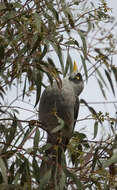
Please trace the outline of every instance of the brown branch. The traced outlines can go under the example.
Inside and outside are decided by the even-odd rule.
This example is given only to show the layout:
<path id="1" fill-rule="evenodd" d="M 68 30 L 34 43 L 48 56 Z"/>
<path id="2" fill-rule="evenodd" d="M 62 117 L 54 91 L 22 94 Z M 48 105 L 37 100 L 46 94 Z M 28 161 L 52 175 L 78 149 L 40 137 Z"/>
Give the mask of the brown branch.
<path id="1" fill-rule="evenodd" d="M 28 123 L 30 128 L 34 127 L 35 126 L 36 126 L 42 129 L 48 133 L 48 135 L 52 136 L 51 135 L 51 134 L 46 125 L 40 121 L 36 120 L 29 120 L 31 121 L 26 120 L 16 119 L 17 122 Z M 1 119 L 0 120 L 1 121 L 14 121 L 14 118 L 3 118 Z"/>
<path id="2" fill-rule="evenodd" d="M 17 109 L 15 108 L 19 109 L 30 112 L 35 113 L 35 112 L 29 109 L 24 108 L 17 106 L 0 106 L 0 108 L 6 108 L 9 109 L 7 108 L 13 109 Z"/>
<path id="3" fill-rule="evenodd" d="M 10 143 L 10 146 L 8 143 L 2 142 L 0 140 L 0 144 L 7 145 L 9 145 L 9 148 L 10 147 L 14 148 L 17 150 L 12 150 L 7 152 L 3 153 L 0 154 L 0 157 L 4 157 L 5 155 L 9 153 L 9 154 L 13 152 L 11 151 L 15 151 L 14 152 L 13 156 L 17 151 L 18 153 L 18 150 L 21 150 L 26 152 L 26 153 L 31 155 L 32 157 L 33 155 L 33 153 L 30 153 L 26 151 L 28 150 L 24 148 L 19 145 L 20 146 L 11 145 Z M 36 154 L 35 156 L 36 156 L 42 160 L 44 158 L 41 156 Z"/>

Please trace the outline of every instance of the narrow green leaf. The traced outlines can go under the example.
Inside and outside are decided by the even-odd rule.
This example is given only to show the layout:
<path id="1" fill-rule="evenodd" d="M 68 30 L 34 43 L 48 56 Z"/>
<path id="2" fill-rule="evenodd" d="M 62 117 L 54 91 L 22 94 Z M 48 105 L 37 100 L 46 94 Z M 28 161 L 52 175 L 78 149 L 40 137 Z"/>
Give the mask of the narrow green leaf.
<path id="1" fill-rule="evenodd" d="M 92 114 L 97 115 L 97 114 L 93 107 L 89 106 L 88 107 L 89 109 Z"/>
<path id="2" fill-rule="evenodd" d="M 39 140 L 40 136 L 39 128 L 37 126 L 34 138 L 34 147 L 38 147 Z"/>
<path id="3" fill-rule="evenodd" d="M 7 136 L 6 137 L 6 145 L 4 147 L 4 151 L 8 150 L 6 149 L 9 148 L 10 144 L 11 144 L 15 137 L 15 133 L 17 128 L 17 119 L 15 115 L 14 116 L 12 124 L 10 129 L 9 127 L 9 132 Z"/>
<path id="4" fill-rule="evenodd" d="M 64 171 L 66 175 L 66 176 L 71 178 L 75 184 L 77 186 L 78 190 L 84 190 L 84 189 L 81 182 L 80 183 L 80 179 L 77 179 L 79 178 L 75 175 L 77 174 L 71 173 L 68 169 L 64 169 L 66 170 Z"/>
<path id="5" fill-rule="evenodd" d="M 87 46 L 84 34 L 83 33 L 81 30 L 78 30 L 78 33 L 82 41 L 83 47 L 84 58 L 85 57 L 87 57 Z"/>
<path id="6" fill-rule="evenodd" d="M 56 19 L 59 23 L 59 17 L 58 13 L 54 7 L 53 7 L 52 11 L 54 16 L 55 16 Z"/>
<path id="7" fill-rule="evenodd" d="M 101 190 L 102 190 L 102 187 L 100 182 L 97 181 L 99 180 L 95 179 L 97 178 L 91 177 L 91 181 L 94 185 L 95 183 L 96 189 Z M 108 189 L 108 188 L 107 187 L 107 189 Z"/>
<path id="8" fill-rule="evenodd" d="M 113 66 L 111 67 L 116 81 L 117 83 L 117 67 Z"/>
<path id="9" fill-rule="evenodd" d="M 63 17 L 62 18 L 62 22 L 64 27 L 67 34 L 69 35 L 70 31 L 67 21 L 68 20 Z"/>
<path id="10" fill-rule="evenodd" d="M 39 35 L 37 35 L 36 33 L 33 37 L 33 42 L 30 54 L 31 54 L 38 48 L 40 48 L 41 43 L 42 39 L 42 35 L 37 34 Z M 42 56 L 42 55 L 41 54 L 41 56 Z"/>
<path id="11" fill-rule="evenodd" d="M 32 128 L 28 128 L 25 132 L 24 135 L 22 132 L 23 135 L 22 140 L 19 146 L 20 147 L 22 147 L 25 143 L 27 140 L 29 136 L 30 138 L 30 135 L 34 129 L 33 126 Z M 21 136 L 20 135 L 20 137 L 21 137 Z"/>
<path id="12" fill-rule="evenodd" d="M 25 94 L 26 90 L 26 86 L 27 76 L 25 78 L 23 91 L 22 99 L 24 99 Z"/>
<path id="13" fill-rule="evenodd" d="M 46 54 L 48 49 L 47 45 L 45 44 L 44 43 L 44 48 L 42 53 L 41 54 L 39 58 L 39 61 L 41 61 Z"/>
<path id="14" fill-rule="evenodd" d="M 85 139 L 83 138 L 86 138 L 86 135 L 84 133 L 80 133 L 77 131 L 75 131 L 73 135 L 73 137 L 76 137 L 74 138 L 78 137 L 76 138 L 81 142 Z"/>
<path id="15" fill-rule="evenodd" d="M 62 53 L 61 48 L 60 46 L 55 44 L 55 43 L 50 42 L 56 53 L 59 59 L 61 66 L 61 68 L 64 75 L 64 68 L 63 57 Z"/>
<path id="16" fill-rule="evenodd" d="M 64 78 L 68 72 L 70 66 L 70 68 L 72 67 L 73 69 L 72 64 L 72 62 L 71 57 L 69 53 L 68 51 L 67 55 L 66 66 L 65 67 Z M 70 69 L 70 70 L 71 70 L 72 69 Z"/>
<path id="17" fill-rule="evenodd" d="M 0 47 L 0 59 L 3 59 L 4 57 L 5 48 L 4 45 L 1 44 Z"/>
<path id="18" fill-rule="evenodd" d="M 47 3 L 48 8 L 52 13 L 54 17 L 57 21 L 58 22 L 59 21 L 59 17 L 58 13 L 54 7 L 52 3 Z"/>
<path id="19" fill-rule="evenodd" d="M 58 55 L 60 62 L 63 74 L 64 74 L 64 68 L 63 57 L 62 52 L 60 46 L 58 46 L 58 52 L 57 50 L 58 54 Z"/>
<path id="20" fill-rule="evenodd" d="M 67 45 L 76 45 L 74 39 L 71 39 L 66 42 L 64 43 Z"/>
<path id="21" fill-rule="evenodd" d="M 74 20 L 71 14 L 68 13 L 68 17 L 69 23 L 72 28 L 74 28 Z"/>
<path id="22" fill-rule="evenodd" d="M 98 146 L 95 150 L 95 151 L 92 163 L 92 172 L 94 170 L 96 166 L 98 153 L 99 148 Z"/>
<path id="23" fill-rule="evenodd" d="M 108 87 L 104 79 L 104 78 L 98 68 L 96 71 L 100 79 L 103 83 L 108 90 Z"/>
<path id="24" fill-rule="evenodd" d="M 87 19 L 88 27 L 87 33 L 88 31 L 88 34 L 91 30 L 92 28 L 92 22 L 91 24 L 90 19 Z"/>
<path id="25" fill-rule="evenodd" d="M 41 88 L 42 76 L 40 72 L 38 72 L 36 78 L 35 82 L 36 86 L 36 100 L 34 108 L 35 106 L 36 108 L 36 106 L 38 103 L 40 98 L 41 92 Z"/>
<path id="26" fill-rule="evenodd" d="M 13 5 L 15 8 L 23 8 L 23 5 L 22 4 L 18 2 L 14 2 Z"/>
<path id="27" fill-rule="evenodd" d="M 69 74 L 71 74 L 73 71 L 73 64 L 72 59 L 69 53 L 69 60 L 70 70 Z"/>
<path id="28" fill-rule="evenodd" d="M 88 73 L 86 64 L 85 59 L 82 55 L 80 55 L 83 65 L 85 75 L 86 79 L 87 82 L 88 79 Z"/>
<path id="29" fill-rule="evenodd" d="M 112 80 L 108 71 L 106 70 L 105 69 L 105 73 L 110 84 L 112 91 L 115 97 L 115 93 Z"/>
<path id="30" fill-rule="evenodd" d="M 45 72 L 48 78 L 51 85 L 53 84 L 53 78 L 50 73 L 46 72 Z"/>
<path id="31" fill-rule="evenodd" d="M 94 128 L 94 135 L 93 139 L 95 139 L 97 135 L 98 131 L 98 123 L 99 122 L 95 121 Z"/>
<path id="32" fill-rule="evenodd" d="M 37 182 L 39 183 L 39 167 L 36 159 L 35 158 L 34 156 L 32 164 L 33 168 L 33 174 Z"/>
<path id="33" fill-rule="evenodd" d="M 39 14 L 35 12 L 34 15 L 34 19 L 36 28 L 39 33 L 41 32 L 41 20 Z"/>
<path id="34" fill-rule="evenodd" d="M 75 45 L 77 45 L 79 48 L 79 44 L 77 40 L 74 41 Z"/>
<path id="35" fill-rule="evenodd" d="M 55 66 L 55 65 L 53 61 L 49 56 L 47 59 L 49 64 L 53 66 L 54 68 Z"/>
<path id="36" fill-rule="evenodd" d="M 69 23 L 72 28 L 74 28 L 74 21 L 72 13 L 70 8 L 68 6 L 64 9 L 64 13 L 68 19 Z"/>
<path id="37" fill-rule="evenodd" d="M 35 155 L 37 151 L 39 146 L 39 141 L 40 135 L 39 128 L 37 126 L 36 130 L 33 143 L 35 144 L 33 144 Z"/>
<path id="38" fill-rule="evenodd" d="M 105 99 L 107 99 L 106 96 L 103 86 L 100 80 L 98 78 L 97 80 L 99 85 L 102 93 Z"/>
<path id="39" fill-rule="evenodd" d="M 18 135 L 16 140 L 15 138 L 14 147 L 17 143 L 23 136 L 26 132 L 24 129 L 21 129 L 19 134 Z"/>
<path id="40" fill-rule="evenodd" d="M 83 99 L 81 99 L 80 102 L 81 103 L 85 104 L 89 110 L 92 114 L 97 115 L 97 114 L 93 107 L 89 106 L 87 102 Z"/>

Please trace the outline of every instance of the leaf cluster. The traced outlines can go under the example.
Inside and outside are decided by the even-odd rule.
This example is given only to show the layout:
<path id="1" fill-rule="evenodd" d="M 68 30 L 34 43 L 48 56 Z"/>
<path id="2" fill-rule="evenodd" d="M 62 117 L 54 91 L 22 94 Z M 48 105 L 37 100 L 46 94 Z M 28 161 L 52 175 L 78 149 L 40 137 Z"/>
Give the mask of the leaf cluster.
<path id="1" fill-rule="evenodd" d="M 46 88 L 45 77 L 52 84 L 54 79 L 60 89 L 62 85 L 61 78 L 66 76 L 72 72 L 74 59 L 79 59 L 79 67 L 83 73 L 83 78 L 87 84 L 91 77 L 95 77 L 104 98 L 107 100 L 107 91 L 111 92 L 116 97 L 117 68 L 112 58 L 116 53 L 116 39 L 113 31 L 115 26 L 114 22 L 114 18 L 110 15 L 110 11 L 105 0 L 99 0 L 98 6 L 94 1 L 82 0 L 70 0 L 69 2 L 64 0 L 40 0 L 12 1 L 4 0 L 0 2 L 0 190 L 6 189 L 13 190 L 27 189 L 31 190 L 44 189 L 45 184 L 48 186 L 51 174 L 49 170 L 42 181 L 39 180 L 40 164 L 43 159 L 44 152 L 52 146 L 48 144 L 43 145 L 44 136 L 42 130 L 44 131 L 44 126 L 36 120 L 24 119 L 19 119 L 22 110 L 29 117 L 29 113 L 38 114 L 34 109 L 39 102 L 42 88 Z M 91 125 L 93 129 L 93 140 L 89 140 L 87 135 L 78 131 L 74 133 L 69 144 L 67 154 L 62 153 L 62 165 L 55 164 L 55 177 L 54 182 L 56 190 L 79 189 L 113 189 L 117 187 L 117 180 L 116 176 L 117 168 L 116 164 L 117 160 L 115 151 L 117 138 L 116 133 L 117 117 L 111 117 L 111 114 L 105 113 L 98 111 L 89 105 L 83 98 L 80 103 L 90 112 L 89 116 L 82 119 L 86 121 L 89 119 L 93 121 Z M 96 140 L 99 129 L 105 125 L 105 121 L 111 132 L 104 140 Z M 35 93 L 35 100 L 32 110 L 25 108 L 26 98 L 33 97 Z M 53 133 L 64 127 L 61 121 L 59 126 L 53 132 Z M 7 99 L 9 91 L 12 95 L 9 102 Z M 12 101 L 11 99 L 16 89 L 16 96 Z M 59 177 L 59 188 L 56 184 Z M 69 160 L 69 164 L 65 163 Z M 45 157 L 48 163 L 48 158 Z"/>

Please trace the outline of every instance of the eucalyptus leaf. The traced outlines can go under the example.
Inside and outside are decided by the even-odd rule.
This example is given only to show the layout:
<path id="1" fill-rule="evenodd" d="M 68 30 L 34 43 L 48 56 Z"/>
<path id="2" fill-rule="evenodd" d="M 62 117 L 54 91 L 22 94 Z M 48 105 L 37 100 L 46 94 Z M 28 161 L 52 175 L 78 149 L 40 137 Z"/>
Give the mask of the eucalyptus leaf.
<path id="1" fill-rule="evenodd" d="M 36 28 L 39 33 L 41 32 L 41 26 L 42 22 L 41 24 L 41 19 L 38 13 L 34 13 L 35 24 Z"/>
<path id="2" fill-rule="evenodd" d="M 85 58 L 81 55 L 80 55 L 83 65 L 85 76 L 87 82 L 88 79 L 88 73 L 86 63 Z"/>
<path id="3" fill-rule="evenodd" d="M 112 70 L 116 81 L 117 83 L 117 67 L 113 66 L 112 65 Z"/>
<path id="4" fill-rule="evenodd" d="M 68 51 L 67 55 L 66 66 L 65 67 L 64 78 L 68 72 L 68 71 L 70 67 L 70 74 L 73 70 L 73 66 L 71 57 L 69 53 Z"/>
<path id="5" fill-rule="evenodd" d="M 36 86 L 36 97 L 35 108 L 38 103 L 40 98 L 41 93 L 41 89 L 42 85 L 41 84 L 42 80 L 42 76 L 40 72 L 38 72 L 36 78 L 35 82 Z"/>
<path id="6" fill-rule="evenodd" d="M 110 73 L 106 70 L 105 69 L 105 73 L 110 84 L 112 91 L 115 97 L 115 93 L 113 84 L 112 80 L 110 76 Z"/>
<path id="7" fill-rule="evenodd" d="M 37 149 L 38 151 L 39 143 L 40 135 L 39 128 L 37 126 L 36 130 L 33 143 L 34 151 L 36 155 Z"/>
<path id="8" fill-rule="evenodd" d="M 98 131 L 98 123 L 99 122 L 95 121 L 94 128 L 94 135 L 93 139 L 95 139 L 97 135 Z"/>
<path id="9" fill-rule="evenodd" d="M 100 79 L 103 83 L 108 90 L 108 85 L 107 85 L 105 80 L 103 76 L 99 70 L 98 68 L 96 71 L 96 72 L 98 75 Z"/>
<path id="10" fill-rule="evenodd" d="M 84 189 L 81 182 L 80 183 L 80 179 L 78 179 L 78 178 L 75 174 L 71 172 L 67 169 L 65 171 L 66 176 L 71 178 L 75 183 L 78 189 L 79 190 L 84 190 Z"/>
<path id="11" fill-rule="evenodd" d="M 97 79 L 99 86 L 103 95 L 105 99 L 107 99 L 104 88 L 101 81 L 98 79 Z"/>
<path id="12" fill-rule="evenodd" d="M 26 89 L 27 77 L 25 77 L 24 85 L 22 98 L 24 99 L 25 93 L 26 93 Z"/>
<path id="13" fill-rule="evenodd" d="M 87 46 L 85 37 L 82 31 L 80 30 L 78 30 L 78 33 L 82 41 L 83 47 L 84 58 L 85 57 L 87 57 Z"/>

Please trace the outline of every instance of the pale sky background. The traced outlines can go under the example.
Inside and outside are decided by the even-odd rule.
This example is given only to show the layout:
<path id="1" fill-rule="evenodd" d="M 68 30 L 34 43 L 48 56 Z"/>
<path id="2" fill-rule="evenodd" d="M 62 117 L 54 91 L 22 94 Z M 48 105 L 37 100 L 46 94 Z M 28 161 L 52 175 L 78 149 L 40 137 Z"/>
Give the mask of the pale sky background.
<path id="1" fill-rule="evenodd" d="M 85 82 L 85 87 L 80 97 L 81 98 L 82 98 L 88 102 L 97 102 L 106 101 L 103 97 L 100 89 L 94 77 L 91 77 L 86 85 L 86 83 Z M 31 117 L 36 115 L 35 112 L 36 109 L 38 109 L 38 105 L 35 109 L 34 107 L 35 101 L 35 93 L 34 96 L 31 96 L 31 101 L 32 105 L 30 105 L 28 104 L 26 98 L 25 101 L 27 103 L 25 103 L 20 100 L 23 98 L 20 98 L 18 100 L 14 105 L 16 105 L 26 109 L 31 110 L 31 112 L 22 110 L 21 109 L 20 118 L 19 116 L 17 117 L 21 119 L 25 119 L 29 118 L 29 120 L 31 119 L 35 119 L 35 117 Z M 94 137 L 93 136 L 93 122 L 89 121 L 84 121 L 77 123 L 76 130 L 83 132 L 84 132 L 89 135 L 87 136 L 90 138 Z M 115 115 L 115 109 L 113 105 L 114 104 L 97 104 L 93 105 L 89 105 L 95 108 L 97 112 L 100 111 L 105 112 L 109 112 L 111 117 L 114 117 Z M 117 1 L 115 0 L 107 0 L 107 2 L 112 9 L 112 11 L 113 15 L 117 17 Z M 98 133 L 97 139 L 100 139 L 102 134 L 104 136 L 108 135 L 106 134 L 109 128 L 108 127 L 108 123 L 105 123 L 103 128 L 101 125 L 99 128 L 100 129 Z M 89 113 L 85 107 L 81 105 L 79 114 L 78 119 L 81 119 L 86 117 Z M 117 101 L 117 89 L 116 92 L 116 98 L 112 95 L 111 88 L 110 90 L 110 94 L 109 92 L 107 93 L 108 101 Z M 12 99 L 13 101 L 14 97 L 14 94 L 12 93 L 13 91 L 9 93 L 11 95 L 9 96 L 8 94 L 8 101 Z M 114 63 L 117 67 L 116 58 L 117 60 L 117 54 L 114 58 Z M 116 35 L 117 37 L 117 31 L 115 31 Z M 33 112 L 34 110 L 34 113 L 31 113 Z M 83 128 L 86 127 L 85 129 Z M 116 85 L 115 87 L 117 87 Z M 101 134 L 100 132 L 101 130 Z M 117 107 L 117 104 L 116 105 Z M 37 117 L 36 118 L 37 120 Z"/>

